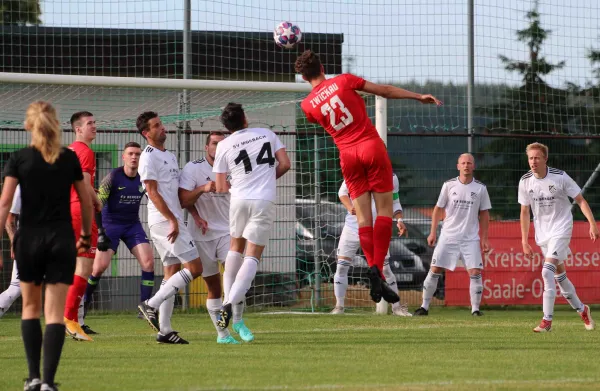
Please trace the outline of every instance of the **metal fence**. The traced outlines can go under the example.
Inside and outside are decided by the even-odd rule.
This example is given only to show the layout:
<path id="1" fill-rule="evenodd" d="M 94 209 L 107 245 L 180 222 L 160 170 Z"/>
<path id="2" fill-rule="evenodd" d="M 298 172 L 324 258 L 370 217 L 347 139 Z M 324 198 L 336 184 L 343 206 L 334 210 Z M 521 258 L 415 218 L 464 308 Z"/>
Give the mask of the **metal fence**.
<path id="1" fill-rule="evenodd" d="M 594 180 L 600 158 L 600 138 L 487 135 L 427 135 L 388 133 L 388 148 L 395 172 L 400 180 L 400 198 L 410 230 L 410 238 L 394 239 L 391 246 L 392 260 L 403 300 L 414 306 L 420 303 L 422 282 L 429 267 L 432 251 L 425 242 L 430 228 L 430 215 L 444 180 L 457 176 L 456 161 L 459 155 L 467 150 L 470 137 L 476 162 L 475 176 L 487 185 L 492 203 L 492 221 L 509 221 L 518 219 L 520 209 L 516 199 L 518 180 L 529 169 L 524 152 L 527 143 L 538 141 L 550 146 L 549 165 L 565 170 L 584 190 L 584 194 L 594 211 L 600 205 L 600 194 Z M 346 213 L 336 197 L 341 180 L 335 148 L 324 134 L 281 132 L 280 136 L 288 148 L 293 161 L 292 172 L 278 182 L 278 206 L 274 234 L 268 246 L 263 265 L 248 296 L 248 304 L 258 308 L 269 306 L 290 307 L 302 309 L 333 306 L 332 276 L 335 270 L 335 251 Z M 140 269 L 132 255 L 121 245 L 97 292 L 95 308 L 101 310 L 128 310 L 134 308 L 139 296 Z M 120 165 L 120 149 L 128 141 L 143 141 L 136 132 L 99 132 L 95 145 L 99 181 L 113 168 Z M 359 255 L 355 261 L 355 272 L 351 273 L 348 306 L 372 308 L 365 285 L 366 273 Z M 180 153 L 180 164 L 185 164 L 184 158 L 195 159 L 203 156 L 206 132 L 192 132 Z M 0 149 L 0 165 L 4 163 L 13 150 L 27 144 L 28 136 L 24 131 L 12 131 L 6 134 Z M 204 282 L 197 281 L 177 300 L 187 307 L 201 307 L 206 300 Z M 7 238 L 2 239 L 4 267 L 0 275 L 0 290 L 8 287 L 12 267 Z M 504 240 L 511 235 L 518 249 L 521 237 L 496 229 L 490 238 L 493 247 L 496 234 Z M 439 288 L 434 304 L 444 304 L 444 283 Z M 156 258 L 157 287 L 162 273 L 160 261 Z M 141 221 L 146 222 L 145 200 L 140 211 Z M 575 220 L 582 220 L 582 214 L 574 207 Z M 69 142 L 73 134 L 65 133 L 65 142 Z M 20 311 L 17 302 L 11 311 Z"/>

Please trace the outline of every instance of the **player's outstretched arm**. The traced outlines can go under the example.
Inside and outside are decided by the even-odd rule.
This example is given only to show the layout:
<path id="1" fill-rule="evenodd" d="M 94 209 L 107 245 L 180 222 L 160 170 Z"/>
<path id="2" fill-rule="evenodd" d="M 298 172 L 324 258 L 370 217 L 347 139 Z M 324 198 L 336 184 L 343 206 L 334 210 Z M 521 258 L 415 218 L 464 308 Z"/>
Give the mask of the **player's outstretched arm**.
<path id="1" fill-rule="evenodd" d="M 385 85 L 373 83 L 367 81 L 361 90 L 365 92 L 383 97 L 389 99 L 410 99 L 418 101 L 424 104 L 434 104 L 438 106 L 444 105 L 442 102 L 433 96 L 428 94 L 420 94 L 390 85 Z"/>
<path id="2" fill-rule="evenodd" d="M 520 220 L 521 231 L 522 243 L 523 251 L 526 257 L 529 257 L 533 255 L 533 251 L 531 247 L 528 242 L 529 231 L 530 225 L 530 207 L 527 205 L 521 205 Z"/>
<path id="3" fill-rule="evenodd" d="M 291 167 L 290 159 L 289 158 L 286 152 L 285 148 L 281 148 L 275 152 L 275 157 L 278 163 L 277 167 L 276 168 L 276 179 L 277 179 L 284 175 Z"/>
<path id="4" fill-rule="evenodd" d="M 599 231 L 593 215 L 593 213 L 589 205 L 583 196 L 580 194 L 574 198 L 590 225 L 590 229 L 589 231 L 590 237 L 594 242 L 599 236 Z"/>

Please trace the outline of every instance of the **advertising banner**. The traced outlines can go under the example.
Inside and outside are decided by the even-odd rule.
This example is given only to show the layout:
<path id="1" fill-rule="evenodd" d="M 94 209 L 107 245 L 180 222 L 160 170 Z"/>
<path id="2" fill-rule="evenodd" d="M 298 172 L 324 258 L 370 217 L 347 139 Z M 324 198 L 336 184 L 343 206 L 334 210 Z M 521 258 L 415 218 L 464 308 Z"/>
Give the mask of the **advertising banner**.
<path id="1" fill-rule="evenodd" d="M 489 233 L 491 251 L 482 255 L 484 261 L 483 278 L 484 287 L 482 301 L 482 305 L 542 305 L 543 284 L 541 273 L 544 260 L 540 249 L 535 243 L 532 222 L 529 242 L 535 253 L 532 258 L 525 258 L 522 250 L 519 220 L 507 222 L 490 222 Z M 572 254 L 565 262 L 568 277 L 576 288 L 577 295 L 586 304 L 600 303 L 600 239 L 593 243 L 589 237 L 589 224 L 585 222 L 575 222 L 570 247 Z M 470 306 L 469 277 L 464 267 L 457 267 L 455 272 L 446 272 L 445 304 L 449 306 Z M 566 300 L 560 296 L 560 290 L 557 284 L 557 304 L 566 304 Z"/>

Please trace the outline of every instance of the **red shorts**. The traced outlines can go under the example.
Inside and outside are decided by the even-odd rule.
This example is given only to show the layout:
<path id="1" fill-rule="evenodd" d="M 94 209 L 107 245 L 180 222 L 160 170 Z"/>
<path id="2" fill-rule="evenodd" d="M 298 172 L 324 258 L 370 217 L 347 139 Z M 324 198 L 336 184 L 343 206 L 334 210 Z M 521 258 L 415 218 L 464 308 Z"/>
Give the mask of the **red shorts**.
<path id="1" fill-rule="evenodd" d="M 82 225 L 81 211 L 79 203 L 71 203 L 71 207 L 72 225 L 74 231 L 75 239 L 76 244 L 80 237 Z M 93 260 L 95 257 L 96 249 L 98 238 L 98 230 L 94 217 L 92 220 L 91 245 L 89 250 L 83 253 L 77 255 L 77 257 L 89 258 Z"/>
<path id="2" fill-rule="evenodd" d="M 352 200 L 367 192 L 385 193 L 393 191 L 393 174 L 391 162 L 389 158 L 386 146 L 380 138 L 374 138 L 360 143 L 354 146 L 345 148 L 340 151 L 340 162 L 342 173 L 349 191 Z"/>

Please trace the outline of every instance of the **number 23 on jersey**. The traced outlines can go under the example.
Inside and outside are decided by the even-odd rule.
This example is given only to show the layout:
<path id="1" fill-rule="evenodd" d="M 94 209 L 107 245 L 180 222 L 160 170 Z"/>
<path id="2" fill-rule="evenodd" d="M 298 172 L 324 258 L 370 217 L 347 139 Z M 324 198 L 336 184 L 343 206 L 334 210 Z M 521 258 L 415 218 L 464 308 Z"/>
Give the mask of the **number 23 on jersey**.
<path id="1" fill-rule="evenodd" d="M 336 131 L 340 131 L 345 127 L 353 122 L 353 116 L 340 99 L 338 95 L 334 95 L 329 101 L 324 103 L 321 107 L 321 113 L 325 116 L 329 116 L 329 121 L 331 125 Z"/>

